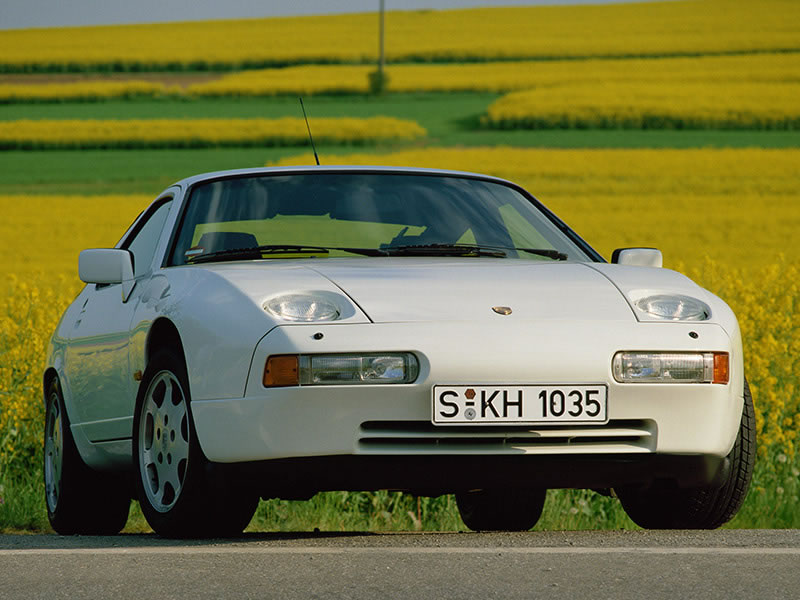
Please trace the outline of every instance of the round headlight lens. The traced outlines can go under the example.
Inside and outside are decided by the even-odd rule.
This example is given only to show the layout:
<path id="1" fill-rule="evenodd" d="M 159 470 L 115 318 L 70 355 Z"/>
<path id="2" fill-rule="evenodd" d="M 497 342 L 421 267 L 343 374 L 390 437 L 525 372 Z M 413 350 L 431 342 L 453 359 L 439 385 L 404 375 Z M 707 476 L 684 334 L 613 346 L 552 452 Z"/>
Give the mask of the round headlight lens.
<path id="1" fill-rule="evenodd" d="M 700 300 L 687 296 L 662 294 L 650 296 L 640 299 L 635 303 L 638 309 L 658 319 L 680 321 L 691 320 L 698 321 L 707 320 L 711 313 L 710 308 Z"/>
<path id="2" fill-rule="evenodd" d="M 308 294 L 288 294 L 269 299 L 263 307 L 272 314 L 284 320 L 300 322 L 332 321 L 338 319 L 340 315 L 338 307 L 330 301 L 320 296 Z"/>

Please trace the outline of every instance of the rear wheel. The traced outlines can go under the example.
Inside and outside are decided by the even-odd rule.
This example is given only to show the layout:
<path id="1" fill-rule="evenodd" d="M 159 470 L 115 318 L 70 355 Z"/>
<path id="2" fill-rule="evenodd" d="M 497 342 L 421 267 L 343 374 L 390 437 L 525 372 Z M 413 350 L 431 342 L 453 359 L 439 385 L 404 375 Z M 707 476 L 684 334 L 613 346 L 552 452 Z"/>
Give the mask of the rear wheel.
<path id="1" fill-rule="evenodd" d="M 203 537 L 236 535 L 242 532 L 252 518 L 259 498 L 233 486 L 214 485 L 208 475 L 208 462 L 199 446 L 191 415 L 188 379 L 183 359 L 173 352 L 161 351 L 151 359 L 141 381 L 135 412 L 133 450 L 136 474 L 136 486 L 143 514 L 152 528 L 160 535 L 168 537 Z"/>
<path id="2" fill-rule="evenodd" d="M 464 523 L 467 527 L 475 531 L 527 531 L 534 526 L 542 514 L 546 493 L 543 488 L 533 490 L 479 490 L 456 494 L 456 499 L 459 512 Z"/>
<path id="3" fill-rule="evenodd" d="M 47 511 L 50 524 L 57 533 L 67 535 L 109 535 L 118 533 L 126 524 L 130 505 L 130 494 L 122 477 L 94 471 L 85 464 L 79 454 L 72 435 L 58 378 L 54 378 L 49 385 L 46 398 L 46 405 L 43 470 Z"/>
<path id="4" fill-rule="evenodd" d="M 659 490 L 654 488 L 616 490 L 626 512 L 633 521 L 642 527 L 650 529 L 716 529 L 734 517 L 744 501 L 749 488 L 756 455 L 756 436 L 754 406 L 748 383 L 744 382 L 744 404 L 740 427 L 734 446 L 727 458 L 730 464 L 729 472 L 722 486 L 718 488 L 704 488 Z"/>

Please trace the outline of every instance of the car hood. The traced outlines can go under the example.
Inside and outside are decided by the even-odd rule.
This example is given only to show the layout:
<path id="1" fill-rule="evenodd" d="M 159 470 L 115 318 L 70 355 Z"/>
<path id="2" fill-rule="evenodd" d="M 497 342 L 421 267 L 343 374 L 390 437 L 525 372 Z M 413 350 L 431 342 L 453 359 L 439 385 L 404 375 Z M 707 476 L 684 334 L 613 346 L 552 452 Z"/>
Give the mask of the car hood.
<path id="1" fill-rule="evenodd" d="M 524 320 L 553 319 L 632 320 L 634 315 L 627 301 L 606 276 L 580 263 L 544 263 L 522 260 L 476 259 L 392 259 L 317 262 L 312 268 L 341 289 L 374 322 L 425 321 L 477 321 L 511 317 Z M 510 315 L 498 314 L 506 309 L 512 310 Z"/>
<path id="2" fill-rule="evenodd" d="M 630 298 L 651 294 L 683 294 L 696 297 L 713 307 L 711 321 L 724 320 L 729 310 L 723 302 L 681 274 L 667 269 L 606 264 L 470 258 L 390 258 L 315 259 L 299 261 L 271 260 L 203 265 L 202 269 L 225 279 L 260 308 L 271 298 L 286 293 L 317 293 L 335 301 L 340 308 L 342 322 L 407 322 L 478 321 L 494 319 L 624 321 L 649 320 L 634 309 Z M 494 307 L 512 309 L 509 315 L 497 314 Z M 259 310 L 260 314 L 272 319 L 270 315 Z"/>

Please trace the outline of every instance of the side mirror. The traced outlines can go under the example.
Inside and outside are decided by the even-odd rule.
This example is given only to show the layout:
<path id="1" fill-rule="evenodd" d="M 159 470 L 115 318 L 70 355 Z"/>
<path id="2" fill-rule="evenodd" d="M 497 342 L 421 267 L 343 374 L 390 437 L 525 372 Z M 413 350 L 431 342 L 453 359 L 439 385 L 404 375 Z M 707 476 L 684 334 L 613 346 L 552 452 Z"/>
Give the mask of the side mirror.
<path id="1" fill-rule="evenodd" d="M 657 267 L 662 267 L 663 261 L 662 254 L 660 250 L 653 248 L 645 248 L 640 247 L 636 248 L 620 248 L 613 251 L 612 258 L 612 263 L 616 264 L 634 266 Z"/>
<path id="2" fill-rule="evenodd" d="M 80 252 L 79 259 L 79 277 L 83 282 L 91 284 L 122 284 L 122 300 L 126 301 L 135 284 L 132 255 L 128 250 L 116 249 L 88 249 Z"/>

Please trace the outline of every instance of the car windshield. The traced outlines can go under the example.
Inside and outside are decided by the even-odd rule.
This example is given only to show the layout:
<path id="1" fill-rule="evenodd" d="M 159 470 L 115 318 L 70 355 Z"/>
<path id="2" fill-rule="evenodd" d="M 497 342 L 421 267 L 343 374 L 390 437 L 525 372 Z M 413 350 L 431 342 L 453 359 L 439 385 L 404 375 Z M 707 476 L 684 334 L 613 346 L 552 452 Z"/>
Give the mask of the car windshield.
<path id="1" fill-rule="evenodd" d="M 501 183 L 474 178 L 447 175 L 363 172 L 315 173 L 259 175 L 221 179 L 193 186 L 170 257 L 169 265 L 255 258 L 283 258 L 357 256 L 483 256 L 537 260 L 592 260 L 577 237 L 573 240 L 519 190 Z"/>

